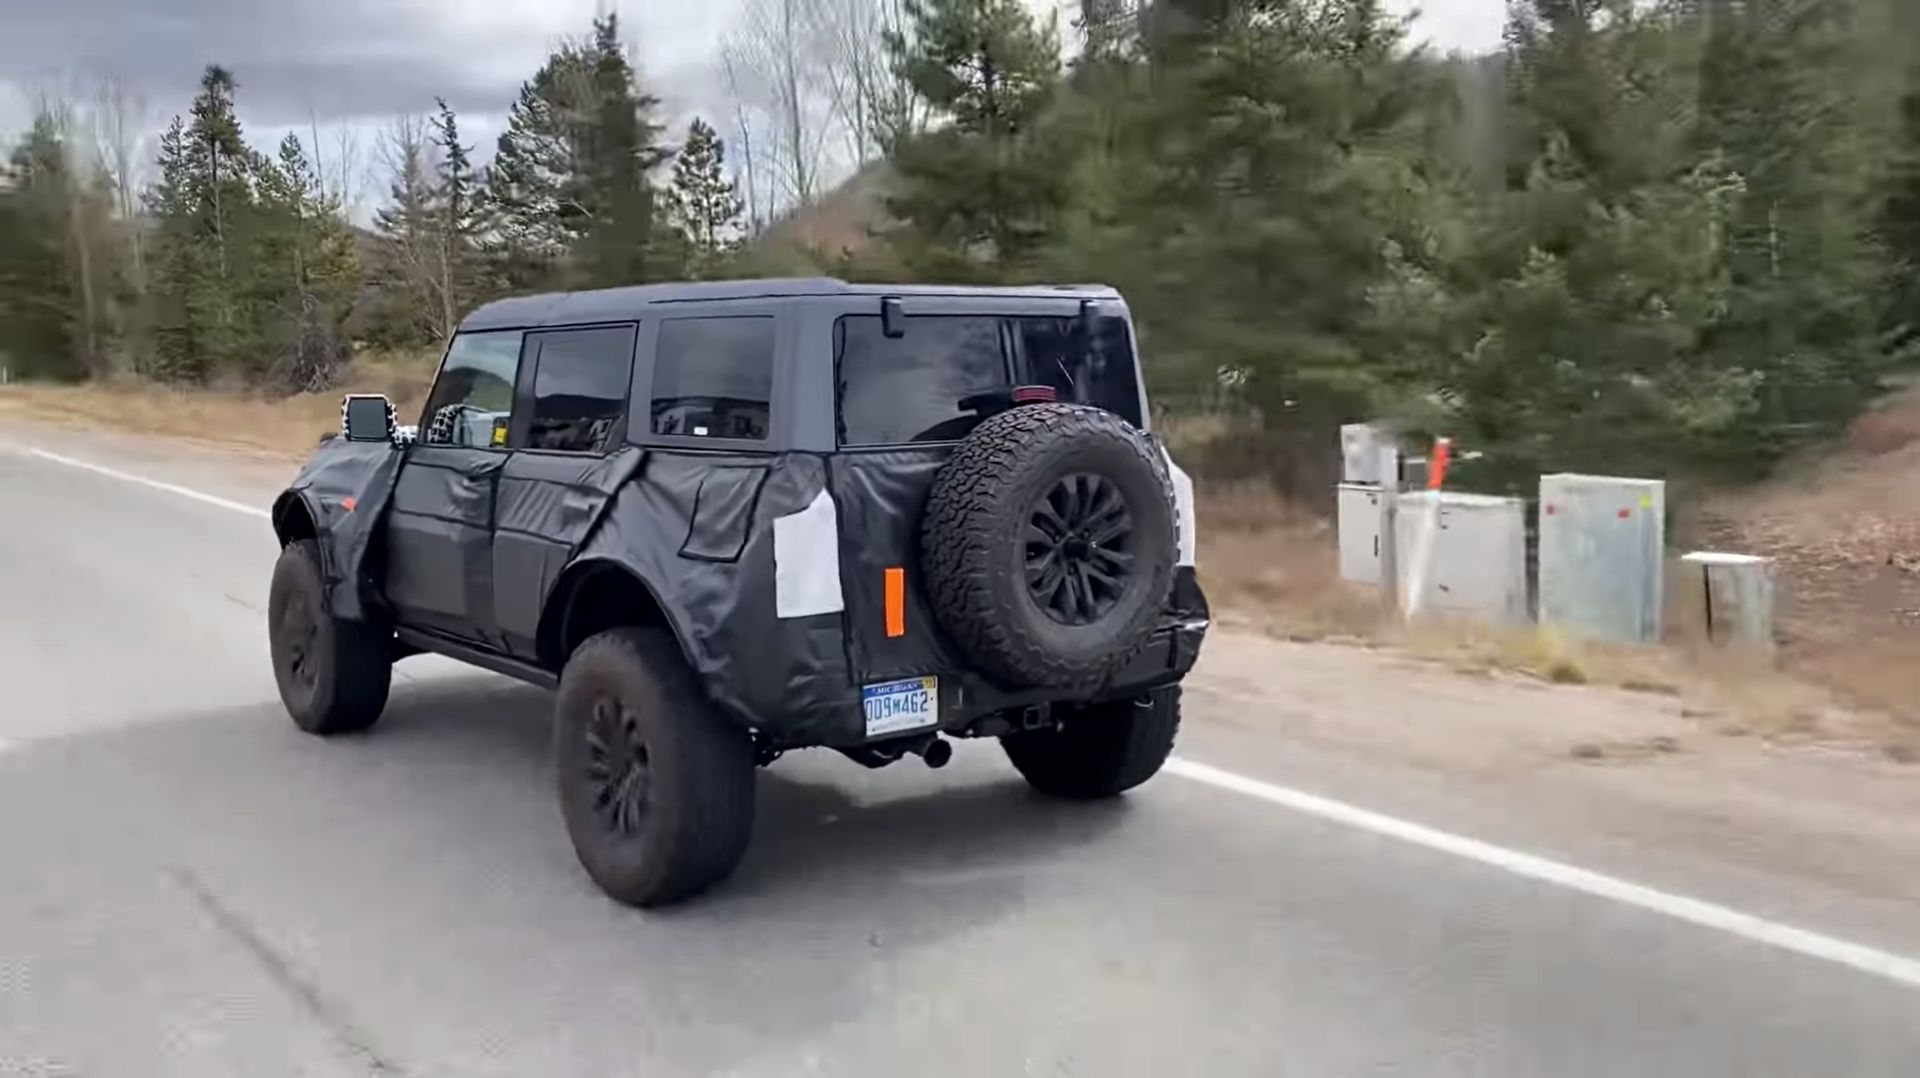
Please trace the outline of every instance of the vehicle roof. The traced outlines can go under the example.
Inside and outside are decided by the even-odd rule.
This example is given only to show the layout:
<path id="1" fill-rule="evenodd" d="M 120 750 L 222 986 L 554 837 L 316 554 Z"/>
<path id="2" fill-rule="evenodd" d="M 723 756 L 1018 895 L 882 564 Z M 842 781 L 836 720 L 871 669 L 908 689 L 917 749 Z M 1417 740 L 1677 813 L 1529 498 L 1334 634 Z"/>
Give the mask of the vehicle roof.
<path id="1" fill-rule="evenodd" d="M 602 290 L 545 294 L 503 299 L 482 306 L 467 317 L 459 328 L 463 331 L 560 326 L 633 319 L 647 306 L 704 301 L 839 296 L 974 296 L 978 297 L 1117 300 L 1118 291 L 1106 285 L 994 286 L 856 284 L 833 278 L 818 277 L 651 284 Z"/>

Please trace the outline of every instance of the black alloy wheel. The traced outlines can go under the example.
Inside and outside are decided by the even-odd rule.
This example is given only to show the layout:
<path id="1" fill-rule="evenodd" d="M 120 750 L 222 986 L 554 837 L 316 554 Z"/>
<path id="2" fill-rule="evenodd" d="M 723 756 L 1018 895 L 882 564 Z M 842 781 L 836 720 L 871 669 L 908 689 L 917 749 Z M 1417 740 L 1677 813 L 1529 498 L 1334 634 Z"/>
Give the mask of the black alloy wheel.
<path id="1" fill-rule="evenodd" d="M 1073 626 L 1089 625 L 1104 616 L 1123 597 L 1132 578 L 1134 523 L 1123 494 L 1115 483 L 1102 475 L 1078 473 L 1061 477 L 1037 500 L 1029 516 L 1025 544 L 1025 570 L 1028 593 L 1039 608 L 1057 623 Z"/>
<path id="2" fill-rule="evenodd" d="M 319 653 L 320 624 L 310 598 L 305 592 L 294 592 L 288 596 L 277 626 L 282 644 L 282 662 L 285 678 L 301 692 L 311 694 L 318 679 L 321 657 Z"/>
<path id="3" fill-rule="evenodd" d="M 593 806 L 603 826 L 616 835 L 631 836 L 638 832 L 645 817 L 653 784 L 649 752 L 635 712 L 609 695 L 595 699 L 587 731 L 588 756 L 585 776 L 593 792 Z"/>

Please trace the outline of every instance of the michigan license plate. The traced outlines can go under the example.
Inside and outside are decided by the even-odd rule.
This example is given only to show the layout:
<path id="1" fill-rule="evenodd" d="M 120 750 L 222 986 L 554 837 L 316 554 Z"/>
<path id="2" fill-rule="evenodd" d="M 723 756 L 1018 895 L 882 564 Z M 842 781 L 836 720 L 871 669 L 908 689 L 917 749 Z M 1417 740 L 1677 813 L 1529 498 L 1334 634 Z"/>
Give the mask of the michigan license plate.
<path id="1" fill-rule="evenodd" d="M 937 725 L 939 721 L 937 679 L 934 675 L 865 686 L 861 689 L 866 733 L 868 738 Z"/>

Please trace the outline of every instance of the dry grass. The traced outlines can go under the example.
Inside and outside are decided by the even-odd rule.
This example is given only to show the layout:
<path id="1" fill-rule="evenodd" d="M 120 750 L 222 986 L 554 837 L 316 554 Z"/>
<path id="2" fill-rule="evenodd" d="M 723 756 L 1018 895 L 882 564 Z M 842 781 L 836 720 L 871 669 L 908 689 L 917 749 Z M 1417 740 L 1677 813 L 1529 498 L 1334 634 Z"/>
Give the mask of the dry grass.
<path id="1" fill-rule="evenodd" d="M 403 418 L 417 413 L 432 375 L 434 358 L 424 354 L 365 354 L 354 362 L 340 388 L 328 392 L 271 399 L 248 393 L 175 388 L 136 381 L 74 385 L 12 385 L 0 389 L 0 407 L 36 417 L 133 433 L 154 434 L 213 444 L 242 447 L 292 459 L 304 459 L 327 431 L 338 431 L 342 392 L 379 392 L 392 398 Z"/>
<path id="2" fill-rule="evenodd" d="M 1361 640 L 1378 639 L 1389 619 L 1374 589 L 1352 585 L 1339 577 L 1332 525 L 1326 520 L 1289 504 L 1263 483 L 1242 484 L 1201 484 L 1198 490 L 1199 536 L 1198 572 L 1211 604 L 1233 619 L 1278 636 L 1305 641 L 1339 637 Z"/>

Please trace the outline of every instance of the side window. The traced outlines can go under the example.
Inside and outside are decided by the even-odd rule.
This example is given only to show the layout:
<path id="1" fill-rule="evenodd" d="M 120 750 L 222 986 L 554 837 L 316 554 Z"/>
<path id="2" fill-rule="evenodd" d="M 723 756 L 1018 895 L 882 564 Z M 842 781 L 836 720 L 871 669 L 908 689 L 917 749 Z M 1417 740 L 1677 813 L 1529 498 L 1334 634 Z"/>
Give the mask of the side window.
<path id="1" fill-rule="evenodd" d="M 654 434 L 753 440 L 764 440 L 769 433 L 776 321 L 769 316 L 674 319 L 660 324 L 651 396 L 651 429 Z"/>
<path id="2" fill-rule="evenodd" d="M 839 377 L 841 442 L 849 447 L 955 440 L 964 437 L 982 418 L 976 399 L 1005 391 L 1011 382 L 999 317 L 987 316 L 910 316 L 904 320 L 905 336 L 886 338 L 879 316 L 846 315 L 836 322 L 836 358 Z"/>
<path id="3" fill-rule="evenodd" d="M 534 403 L 526 438 L 526 449 L 604 454 L 625 414 L 634 356 L 635 325 L 562 330 L 531 335 L 527 352 L 534 361 Z"/>
<path id="4" fill-rule="evenodd" d="M 505 448 L 524 334 L 518 331 L 463 333 L 455 337 L 428 400 L 420 436 L 425 444 L 482 448 Z"/>

